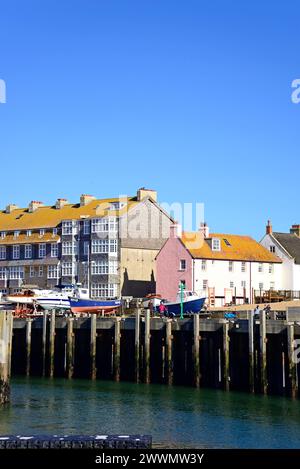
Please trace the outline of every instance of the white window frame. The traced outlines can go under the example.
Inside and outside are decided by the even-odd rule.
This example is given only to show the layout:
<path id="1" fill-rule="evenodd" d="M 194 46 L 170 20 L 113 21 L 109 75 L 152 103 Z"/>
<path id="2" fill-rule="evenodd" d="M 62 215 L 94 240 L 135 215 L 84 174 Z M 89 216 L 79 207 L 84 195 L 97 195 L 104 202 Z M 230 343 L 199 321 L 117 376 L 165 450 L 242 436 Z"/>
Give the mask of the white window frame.
<path id="1" fill-rule="evenodd" d="M 44 267 L 41 265 L 40 264 L 38 271 L 38 277 L 43 277 L 44 275 Z"/>
<path id="2" fill-rule="evenodd" d="M 0 280 L 7 280 L 7 273 L 8 275 L 7 269 L 6 267 L 0 267 Z"/>
<path id="3" fill-rule="evenodd" d="M 3 231 L 1 233 L 1 239 L 5 239 L 6 235 L 6 233 L 7 232 Z"/>
<path id="4" fill-rule="evenodd" d="M 32 257 L 32 245 L 30 244 L 25 244 L 24 249 L 24 258 L 27 259 L 31 259 Z"/>
<path id="5" fill-rule="evenodd" d="M 29 277 L 32 278 L 36 277 L 36 271 L 35 266 L 30 266 Z"/>
<path id="6" fill-rule="evenodd" d="M 217 252 L 221 251 L 221 240 L 218 238 L 212 238 L 212 251 L 219 251 Z"/>
<path id="7" fill-rule="evenodd" d="M 201 260 L 201 271 L 206 271 L 207 269 L 207 261 L 205 260 Z"/>
<path id="8" fill-rule="evenodd" d="M 270 263 L 269 264 L 269 269 L 268 267 L 269 274 L 273 274 L 274 272 L 274 264 Z"/>
<path id="9" fill-rule="evenodd" d="M 10 266 L 9 269 L 9 279 L 14 280 L 20 280 L 24 278 L 24 267 L 20 266 Z"/>
<path id="10" fill-rule="evenodd" d="M 241 271 L 242 273 L 246 273 L 247 269 L 246 264 L 247 263 L 243 261 L 242 263 L 241 261 Z"/>
<path id="11" fill-rule="evenodd" d="M 91 232 L 91 225 L 90 220 L 84 220 L 83 223 L 83 234 L 85 235 L 89 235 Z"/>
<path id="12" fill-rule="evenodd" d="M 59 265 L 48 265 L 47 272 L 47 278 L 50 279 L 58 279 L 60 277 L 59 272 Z"/>
<path id="13" fill-rule="evenodd" d="M 84 241 L 83 248 L 83 252 L 84 256 L 88 256 L 89 255 L 90 247 L 90 242 L 88 241 Z"/>
<path id="14" fill-rule="evenodd" d="M 0 246 L 0 260 L 6 260 L 7 251 L 6 246 Z"/>
<path id="15" fill-rule="evenodd" d="M 58 244 L 56 243 L 51 243 L 51 258 L 57 258 L 59 254 Z"/>
<path id="16" fill-rule="evenodd" d="M 258 266 L 258 271 L 259 273 L 263 273 L 264 269 L 263 268 L 263 263 L 259 263 Z"/>
<path id="17" fill-rule="evenodd" d="M 229 272 L 234 272 L 234 263 L 233 261 L 229 261 L 228 268 Z"/>
<path id="18" fill-rule="evenodd" d="M 40 243 L 38 246 L 38 256 L 41 260 L 42 259 L 46 257 L 47 247 L 46 243 Z"/>
<path id="19" fill-rule="evenodd" d="M 20 258 L 20 245 L 13 245 L 13 253 L 12 258 L 15 260 Z"/>

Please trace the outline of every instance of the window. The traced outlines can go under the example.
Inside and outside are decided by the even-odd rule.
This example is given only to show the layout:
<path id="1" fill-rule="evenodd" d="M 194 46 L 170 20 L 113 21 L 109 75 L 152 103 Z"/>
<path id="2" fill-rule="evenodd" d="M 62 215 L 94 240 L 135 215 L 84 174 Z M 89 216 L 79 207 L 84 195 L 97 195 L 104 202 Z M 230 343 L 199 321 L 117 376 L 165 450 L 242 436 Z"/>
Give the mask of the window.
<path id="1" fill-rule="evenodd" d="M 181 271 L 185 271 L 186 269 L 186 261 L 187 260 L 184 259 L 180 260 L 180 269 Z"/>
<path id="2" fill-rule="evenodd" d="M 225 244 L 228 246 L 231 246 L 230 242 L 226 239 L 223 239 Z"/>
<path id="3" fill-rule="evenodd" d="M 24 275 L 24 269 L 25 268 L 16 266 L 13 266 L 9 267 L 9 278 L 12 280 L 16 280 L 23 279 Z"/>
<path id="4" fill-rule="evenodd" d="M 62 255 L 76 255 L 77 253 L 77 244 L 78 243 L 69 241 L 67 242 L 63 242 L 62 245 Z"/>
<path id="5" fill-rule="evenodd" d="M 29 259 L 32 258 L 32 245 L 28 244 L 26 244 L 25 247 L 25 259 Z"/>
<path id="6" fill-rule="evenodd" d="M 202 271 L 206 271 L 207 265 L 206 260 L 202 260 L 201 263 L 201 269 Z"/>
<path id="7" fill-rule="evenodd" d="M 84 256 L 88 256 L 89 255 L 89 251 L 90 245 L 89 241 L 84 241 L 83 248 L 83 250 Z"/>
<path id="8" fill-rule="evenodd" d="M 53 228 L 52 232 L 54 237 L 55 236 L 56 236 L 58 232 L 58 229 L 57 228 Z"/>
<path id="9" fill-rule="evenodd" d="M 51 243 L 51 257 L 58 257 L 58 244 L 56 243 Z"/>
<path id="10" fill-rule="evenodd" d="M 107 217 L 104 218 L 92 219 L 91 224 L 91 232 L 94 233 L 104 232 L 108 232 L 109 228 L 109 224 L 108 219 Z"/>
<path id="11" fill-rule="evenodd" d="M 19 236 L 20 232 L 21 231 L 14 231 L 14 238 L 17 238 Z"/>
<path id="12" fill-rule="evenodd" d="M 62 276 L 73 276 L 75 270 L 72 262 L 63 262 L 62 265 Z"/>
<path id="13" fill-rule="evenodd" d="M 31 230 L 27 230 L 26 235 L 28 237 L 30 237 L 32 235 L 32 231 Z"/>
<path id="14" fill-rule="evenodd" d="M 84 220 L 83 225 L 83 234 L 86 235 L 90 234 L 90 221 L 88 220 Z"/>
<path id="15" fill-rule="evenodd" d="M 18 245 L 13 245 L 13 259 L 19 259 L 20 255 L 20 246 Z"/>
<path id="16" fill-rule="evenodd" d="M 202 286 L 203 290 L 206 290 L 208 287 L 208 280 L 203 280 L 203 285 Z"/>
<path id="17" fill-rule="evenodd" d="M 76 221 L 68 220 L 62 222 L 62 234 L 65 235 L 69 235 L 76 234 L 76 225 L 77 227 Z"/>
<path id="18" fill-rule="evenodd" d="M 117 240 L 115 239 L 111 239 L 109 243 L 109 252 L 112 253 L 117 253 Z"/>
<path id="19" fill-rule="evenodd" d="M 91 296 L 94 298 L 99 298 L 104 297 L 104 298 L 117 296 L 117 284 L 113 284 L 111 283 L 107 284 L 101 283 L 92 283 L 91 288 Z"/>
<path id="20" fill-rule="evenodd" d="M 118 231 L 118 219 L 115 217 L 109 217 L 109 230 L 110 232 L 114 232 Z"/>
<path id="21" fill-rule="evenodd" d="M 274 266 L 271 262 L 269 265 L 269 272 L 271 275 L 274 271 Z"/>
<path id="22" fill-rule="evenodd" d="M 109 240 L 105 239 L 93 239 L 92 242 L 92 253 L 95 254 L 104 253 L 108 253 L 109 249 Z"/>
<path id="23" fill-rule="evenodd" d="M 107 274 L 109 273 L 109 269 L 108 260 L 102 260 L 98 261 L 92 262 L 91 269 L 91 273 L 94 275 Z"/>
<path id="24" fill-rule="evenodd" d="M 270 246 L 270 251 L 271 253 L 275 253 L 275 246 L 273 245 Z"/>
<path id="25" fill-rule="evenodd" d="M 263 273 L 263 264 L 261 263 L 259 263 L 258 267 L 258 271 L 259 273 Z"/>
<path id="26" fill-rule="evenodd" d="M 231 287 L 229 288 L 234 288 L 234 283 L 232 280 L 229 285 Z"/>
<path id="27" fill-rule="evenodd" d="M 118 274 L 118 261 L 114 260 L 109 260 L 109 274 L 115 275 Z"/>
<path id="28" fill-rule="evenodd" d="M 46 245 L 45 243 L 41 243 L 40 245 L 39 243 L 39 250 L 38 252 L 39 258 L 45 258 L 46 256 Z"/>
<path id="29" fill-rule="evenodd" d="M 4 239 L 6 236 L 6 232 L 2 231 L 1 234 L 1 239 Z"/>
<path id="30" fill-rule="evenodd" d="M 36 270 L 34 266 L 30 266 L 30 277 L 32 278 L 36 276 Z"/>
<path id="31" fill-rule="evenodd" d="M 215 251 L 220 251 L 221 249 L 221 244 L 220 239 L 216 238 L 212 238 L 212 250 Z"/>
<path id="32" fill-rule="evenodd" d="M 45 234 L 45 229 L 40 229 L 40 233 L 39 231 L 40 235 L 40 236 L 44 236 Z"/>
<path id="33" fill-rule="evenodd" d="M 0 280 L 6 280 L 7 278 L 7 269 L 4 267 L 0 267 Z"/>
<path id="34" fill-rule="evenodd" d="M 275 286 L 275 282 L 271 281 L 273 282 L 270 282 L 270 290 L 274 290 Z"/>
<path id="35" fill-rule="evenodd" d="M 38 276 L 41 277 L 43 277 L 44 273 L 44 269 L 43 266 L 39 266 Z"/>
<path id="36" fill-rule="evenodd" d="M 246 271 L 246 262 L 242 262 L 241 265 L 241 272 L 245 273 Z"/>
<path id="37" fill-rule="evenodd" d="M 229 272 L 233 272 L 233 268 L 234 264 L 233 266 L 233 261 L 229 261 Z"/>
<path id="38" fill-rule="evenodd" d="M 246 281 L 241 281 L 241 286 L 242 288 L 246 288 Z"/>
<path id="39" fill-rule="evenodd" d="M 6 246 L 0 246 L 0 260 L 5 260 L 6 258 Z"/>
<path id="40" fill-rule="evenodd" d="M 58 279 L 59 277 L 59 266 L 57 265 L 49 265 L 48 267 L 48 271 L 47 275 L 48 279 Z"/>
<path id="41" fill-rule="evenodd" d="M 264 285 L 261 281 L 261 283 L 259 283 L 259 289 L 262 290 L 263 290 Z"/>

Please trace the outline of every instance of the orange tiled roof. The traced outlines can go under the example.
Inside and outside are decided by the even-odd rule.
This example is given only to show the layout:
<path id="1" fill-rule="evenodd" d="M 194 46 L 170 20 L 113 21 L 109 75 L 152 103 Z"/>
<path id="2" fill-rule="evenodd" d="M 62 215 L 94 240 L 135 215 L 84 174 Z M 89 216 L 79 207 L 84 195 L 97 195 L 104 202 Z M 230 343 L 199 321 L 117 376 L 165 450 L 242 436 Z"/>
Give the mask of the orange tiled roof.
<path id="1" fill-rule="evenodd" d="M 281 259 L 269 251 L 251 237 L 238 235 L 213 233 L 209 235 L 209 238 L 204 239 L 200 232 L 183 232 L 181 240 L 190 253 L 194 258 L 207 259 L 250 261 L 258 262 L 281 263 Z M 221 251 L 212 251 L 212 238 L 218 238 L 221 243 Z"/>
<path id="2" fill-rule="evenodd" d="M 12 233 L 6 235 L 4 239 L 0 238 L 0 245 L 7 245 L 16 244 L 14 245 L 23 244 L 46 243 L 52 242 L 54 243 L 60 241 L 60 237 L 57 235 L 53 235 L 52 232 L 47 232 L 42 236 L 40 236 L 39 233 L 33 233 L 29 236 L 26 235 L 21 233 L 18 237 L 14 237 L 14 234 Z"/>
<path id="3" fill-rule="evenodd" d="M 105 215 L 114 216 L 120 216 L 138 203 L 136 197 L 127 198 L 127 205 L 119 210 L 109 210 L 109 208 L 113 202 L 118 202 L 120 198 L 100 199 L 96 199 L 83 206 L 79 204 L 67 204 L 60 209 L 56 209 L 55 206 L 42 206 L 38 208 L 32 213 L 29 212 L 27 208 L 14 209 L 11 213 L 7 213 L 4 211 L 0 211 L 0 231 L 23 230 L 30 229 L 49 228 L 58 226 L 63 220 L 79 219 L 83 217 L 100 217 Z"/>

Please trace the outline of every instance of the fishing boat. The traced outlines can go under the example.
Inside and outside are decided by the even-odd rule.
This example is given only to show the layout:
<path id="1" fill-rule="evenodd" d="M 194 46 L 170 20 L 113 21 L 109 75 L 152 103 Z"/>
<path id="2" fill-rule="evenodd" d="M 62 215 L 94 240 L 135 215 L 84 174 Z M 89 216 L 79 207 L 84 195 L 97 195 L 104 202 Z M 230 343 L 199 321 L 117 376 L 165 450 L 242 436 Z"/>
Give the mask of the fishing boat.
<path id="1" fill-rule="evenodd" d="M 43 290 L 36 288 L 29 289 L 27 288 L 22 290 L 22 292 L 6 296 L 6 301 L 11 303 L 23 305 L 33 305 L 36 300 L 40 297 L 47 295 L 52 291 L 50 290 Z"/>
<path id="2" fill-rule="evenodd" d="M 203 306 L 206 299 L 205 297 L 201 297 L 194 292 L 190 291 L 185 291 L 178 292 L 176 301 L 172 302 L 164 301 L 164 304 L 167 308 L 168 313 L 177 316 L 181 315 L 181 302 L 183 307 L 183 314 L 192 314 L 199 313 Z M 180 299 L 182 295 L 182 300 Z"/>
<path id="3" fill-rule="evenodd" d="M 73 313 L 93 313 L 110 312 L 115 310 L 121 307 L 121 300 L 93 300 L 88 298 L 84 299 L 85 298 L 69 297 L 70 304 L 70 308 Z"/>
<path id="4" fill-rule="evenodd" d="M 65 310 L 70 310 L 70 297 L 76 294 L 80 298 L 88 298 L 88 289 L 82 288 L 79 287 L 79 284 L 76 285 L 72 284 L 63 284 L 61 285 L 56 285 L 54 290 L 50 291 L 46 294 L 35 299 L 35 303 L 39 306 L 46 310 L 56 309 Z"/>

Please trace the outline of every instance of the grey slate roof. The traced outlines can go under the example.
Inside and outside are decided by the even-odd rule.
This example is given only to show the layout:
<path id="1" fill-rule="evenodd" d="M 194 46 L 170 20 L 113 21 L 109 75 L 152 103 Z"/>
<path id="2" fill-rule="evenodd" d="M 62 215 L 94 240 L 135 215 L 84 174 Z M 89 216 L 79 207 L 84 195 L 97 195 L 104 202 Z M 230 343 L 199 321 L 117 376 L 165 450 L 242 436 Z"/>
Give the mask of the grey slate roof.
<path id="1" fill-rule="evenodd" d="M 297 235 L 288 233 L 283 233 L 273 232 L 272 235 L 283 247 L 290 255 L 291 257 L 295 259 L 295 264 L 300 264 L 300 239 Z"/>

